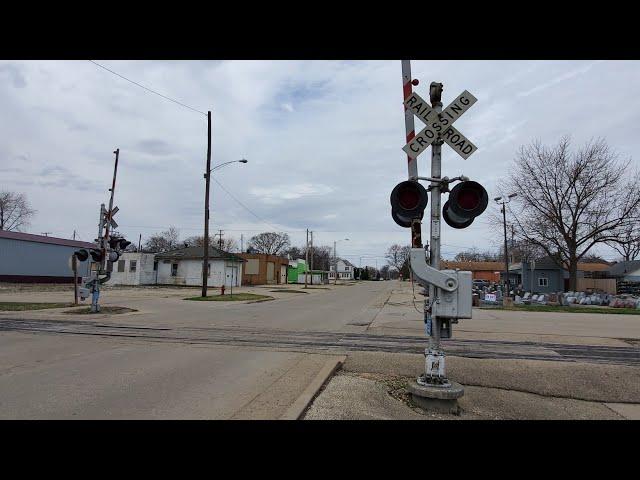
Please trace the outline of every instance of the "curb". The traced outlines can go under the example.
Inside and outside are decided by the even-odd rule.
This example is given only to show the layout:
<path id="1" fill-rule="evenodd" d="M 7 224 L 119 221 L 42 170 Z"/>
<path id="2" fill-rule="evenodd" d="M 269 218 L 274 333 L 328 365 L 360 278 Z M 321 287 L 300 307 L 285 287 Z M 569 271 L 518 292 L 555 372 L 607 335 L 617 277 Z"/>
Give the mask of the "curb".
<path id="1" fill-rule="evenodd" d="M 326 364 L 303 392 L 286 411 L 279 419 L 282 420 L 299 420 L 302 415 L 314 399 L 321 389 L 333 375 L 336 371 L 340 369 L 346 360 L 346 356 L 340 356 L 340 357 Z"/>

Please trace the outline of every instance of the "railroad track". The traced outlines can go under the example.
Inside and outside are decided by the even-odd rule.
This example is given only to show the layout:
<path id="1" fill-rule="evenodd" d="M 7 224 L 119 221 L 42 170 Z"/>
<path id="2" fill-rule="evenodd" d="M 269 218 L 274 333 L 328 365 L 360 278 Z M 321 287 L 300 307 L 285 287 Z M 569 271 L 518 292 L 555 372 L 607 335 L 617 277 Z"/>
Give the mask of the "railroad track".
<path id="1" fill-rule="evenodd" d="M 422 337 L 409 336 L 335 332 L 272 330 L 234 327 L 153 327 L 75 320 L 50 320 L 1 318 L 0 331 L 16 331 L 53 334 L 109 337 L 156 342 L 169 342 L 264 347 L 295 350 L 340 352 L 361 351 L 400 353 L 423 353 L 427 341 Z M 518 359 L 601 363 L 640 366 L 640 346 L 622 347 L 507 341 L 451 339 L 442 341 L 448 355 L 473 358 Z"/>

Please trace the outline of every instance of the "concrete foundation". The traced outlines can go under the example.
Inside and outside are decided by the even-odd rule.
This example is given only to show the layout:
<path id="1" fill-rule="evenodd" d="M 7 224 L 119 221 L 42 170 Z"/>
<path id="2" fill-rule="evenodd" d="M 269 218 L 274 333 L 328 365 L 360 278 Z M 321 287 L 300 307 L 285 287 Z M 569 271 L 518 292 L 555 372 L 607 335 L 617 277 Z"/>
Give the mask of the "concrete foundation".
<path id="1" fill-rule="evenodd" d="M 459 415 L 460 411 L 457 399 L 463 396 L 464 392 L 464 388 L 458 383 L 452 382 L 447 386 L 425 386 L 418 384 L 416 380 L 413 380 L 408 384 L 407 388 L 411 395 L 411 401 L 417 406 L 426 411 Z"/>

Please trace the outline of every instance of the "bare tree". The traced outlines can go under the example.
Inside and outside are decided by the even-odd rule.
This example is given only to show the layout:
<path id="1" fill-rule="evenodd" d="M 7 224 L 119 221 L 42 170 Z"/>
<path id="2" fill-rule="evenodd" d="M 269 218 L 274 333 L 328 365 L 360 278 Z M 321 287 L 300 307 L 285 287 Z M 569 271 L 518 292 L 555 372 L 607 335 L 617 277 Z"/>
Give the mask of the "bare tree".
<path id="1" fill-rule="evenodd" d="M 489 250 L 480 251 L 476 248 L 474 248 L 458 253 L 454 258 L 455 261 L 462 262 L 485 262 L 500 261 L 501 253 L 493 252 Z"/>
<path id="2" fill-rule="evenodd" d="M 172 226 L 168 230 L 152 236 L 145 242 L 144 249 L 149 252 L 160 253 L 182 247 L 179 243 L 179 230 Z"/>
<path id="3" fill-rule="evenodd" d="M 18 193 L 7 191 L 0 191 L 0 230 L 13 231 L 22 231 L 22 229 L 30 224 L 30 220 L 37 211 L 32 209 L 24 193 Z"/>
<path id="4" fill-rule="evenodd" d="M 622 256 L 623 261 L 630 261 L 634 260 L 640 256 L 640 224 L 636 223 L 630 223 L 621 229 L 620 235 L 616 238 L 606 243 Z"/>
<path id="5" fill-rule="evenodd" d="M 239 249 L 237 240 L 231 237 L 223 237 L 222 242 L 222 250 L 226 252 L 235 252 Z M 192 236 L 185 239 L 183 243 L 189 246 L 195 246 L 200 247 L 204 245 L 204 238 L 203 234 L 198 236 Z M 209 237 L 209 246 L 211 247 L 220 248 L 220 241 L 212 237 Z"/>
<path id="6" fill-rule="evenodd" d="M 290 239 L 288 234 L 284 233 L 268 232 L 264 232 L 250 238 L 249 244 L 253 249 L 259 253 L 262 253 L 274 255 L 279 255 L 284 253 L 290 245 Z"/>
<path id="7" fill-rule="evenodd" d="M 392 244 L 387 251 L 385 258 L 388 260 L 389 264 L 399 271 L 401 271 L 404 264 L 408 261 L 410 254 L 411 246 L 404 246 L 397 244 Z"/>
<path id="8" fill-rule="evenodd" d="M 502 185 L 503 191 L 519 193 L 508 205 L 514 223 L 516 236 L 542 248 L 547 255 L 570 272 L 569 290 L 575 290 L 577 285 L 577 268 L 579 260 L 595 245 L 609 242 L 619 237 L 621 231 L 633 222 L 637 222 L 640 203 L 640 174 L 630 171 L 629 161 L 621 162 L 604 140 L 591 141 L 572 154 L 569 137 L 563 137 L 556 146 L 548 147 L 537 141 L 521 148 L 509 176 Z"/>

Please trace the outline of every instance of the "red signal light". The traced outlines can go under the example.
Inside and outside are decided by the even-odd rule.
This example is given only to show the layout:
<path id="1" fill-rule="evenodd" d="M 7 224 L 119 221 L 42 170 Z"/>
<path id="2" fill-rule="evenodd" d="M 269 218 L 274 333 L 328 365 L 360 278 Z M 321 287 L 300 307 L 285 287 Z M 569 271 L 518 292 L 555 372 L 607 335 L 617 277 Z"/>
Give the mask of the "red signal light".
<path id="1" fill-rule="evenodd" d="M 426 207 L 428 202 L 428 194 L 425 188 L 421 184 L 416 181 L 405 181 L 396 185 L 391 194 L 390 201 L 392 208 L 392 217 L 397 224 L 406 228 L 410 227 L 413 219 L 422 219 Z"/>
<path id="2" fill-rule="evenodd" d="M 473 181 L 466 181 L 458 184 L 451 190 L 448 202 L 452 213 L 460 217 L 467 218 L 473 218 L 479 216 L 487 208 L 488 202 L 488 194 L 482 185 Z"/>

